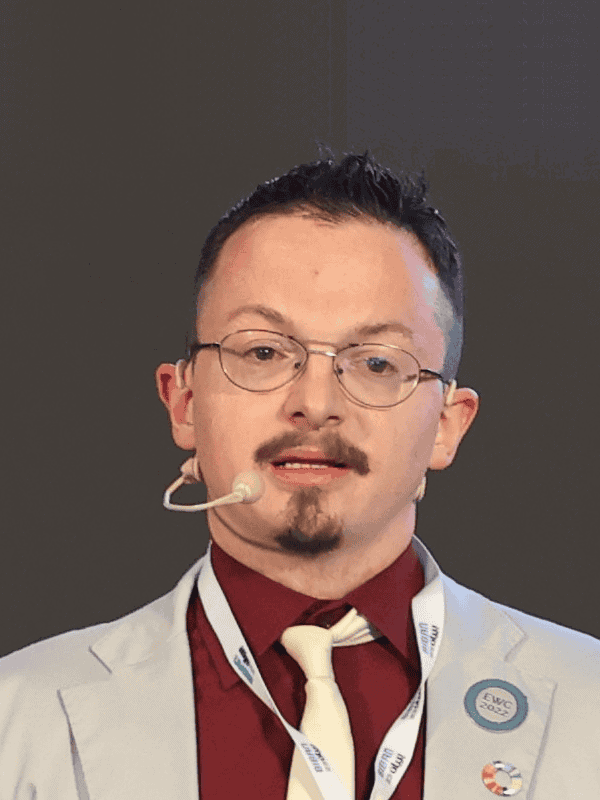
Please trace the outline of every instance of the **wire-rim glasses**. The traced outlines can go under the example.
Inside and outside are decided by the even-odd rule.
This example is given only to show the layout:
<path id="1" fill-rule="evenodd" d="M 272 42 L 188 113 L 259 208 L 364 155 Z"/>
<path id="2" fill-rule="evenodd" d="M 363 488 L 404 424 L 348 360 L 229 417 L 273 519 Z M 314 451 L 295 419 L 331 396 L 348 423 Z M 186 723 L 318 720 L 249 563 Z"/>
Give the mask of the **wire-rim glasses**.
<path id="1" fill-rule="evenodd" d="M 200 349 L 218 348 L 221 368 L 228 379 L 239 388 L 254 392 L 271 392 L 289 383 L 303 373 L 311 353 L 332 357 L 333 370 L 342 388 L 352 400 L 370 407 L 386 408 L 397 405 L 410 397 L 422 380 L 438 379 L 445 385 L 451 384 L 441 374 L 421 367 L 415 356 L 397 346 L 374 343 L 353 344 L 336 351 L 326 344 L 321 350 L 306 346 L 292 337 L 266 330 L 253 329 L 238 331 L 227 335 L 219 342 L 191 344 L 190 361 Z"/>

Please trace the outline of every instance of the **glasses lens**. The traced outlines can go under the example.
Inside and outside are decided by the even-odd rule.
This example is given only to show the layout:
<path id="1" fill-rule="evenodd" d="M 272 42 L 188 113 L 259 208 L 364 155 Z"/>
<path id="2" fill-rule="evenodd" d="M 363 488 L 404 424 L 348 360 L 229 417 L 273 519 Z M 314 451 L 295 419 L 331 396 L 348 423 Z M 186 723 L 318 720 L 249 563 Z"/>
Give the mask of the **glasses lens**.
<path id="1" fill-rule="evenodd" d="M 340 382 L 353 398 L 364 404 L 383 407 L 395 405 L 408 397 L 418 384 L 420 371 L 419 364 L 413 356 L 394 347 L 373 344 L 347 348 L 340 352 L 335 359 L 335 371 Z M 251 391 L 269 391 L 280 387 L 291 381 L 306 364 L 306 353 L 300 345 L 285 336 L 268 332 L 250 330 L 237 332 L 225 338 L 220 346 L 220 355 L 223 371 L 236 386 Z"/>
<path id="2" fill-rule="evenodd" d="M 281 335 L 259 331 L 241 331 L 230 335 L 223 340 L 220 351 L 223 370 L 233 383 L 242 388 L 254 391 L 266 391 L 277 388 L 288 382 L 305 363 L 305 352 L 293 340 Z"/>
<path id="3" fill-rule="evenodd" d="M 364 345 L 359 347 L 348 348 L 339 354 L 336 360 L 336 368 L 339 379 L 350 394 L 356 399 L 366 404 L 376 406 L 392 406 L 405 399 L 413 392 L 419 381 L 420 369 L 417 360 L 408 353 L 393 347 L 382 345 Z"/>

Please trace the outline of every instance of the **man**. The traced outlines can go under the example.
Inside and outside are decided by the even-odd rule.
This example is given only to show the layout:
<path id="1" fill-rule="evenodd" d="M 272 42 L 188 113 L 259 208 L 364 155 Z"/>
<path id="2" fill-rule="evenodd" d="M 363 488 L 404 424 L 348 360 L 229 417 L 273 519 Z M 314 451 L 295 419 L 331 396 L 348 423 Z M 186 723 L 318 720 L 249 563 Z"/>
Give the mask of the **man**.
<path id="1" fill-rule="evenodd" d="M 178 446 L 196 454 L 183 468 L 185 481 L 204 481 L 210 502 L 230 494 L 235 477 L 251 470 L 258 490 L 248 501 L 209 507 L 210 550 L 166 596 L 118 621 L 60 635 L 8 656 L 0 662 L 0 798 L 98 798 L 322 798 L 485 798 L 491 795 L 560 799 L 597 797 L 600 775 L 597 687 L 600 647 L 596 640 L 489 601 L 445 577 L 415 534 L 417 502 L 424 496 L 426 470 L 448 468 L 479 407 L 476 393 L 455 383 L 462 342 L 462 272 L 456 248 L 439 213 L 427 205 L 424 185 L 395 177 L 367 156 L 348 155 L 337 165 L 332 159 L 298 167 L 263 185 L 224 216 L 205 242 L 196 281 L 194 315 L 186 360 L 158 367 L 157 383 Z"/>

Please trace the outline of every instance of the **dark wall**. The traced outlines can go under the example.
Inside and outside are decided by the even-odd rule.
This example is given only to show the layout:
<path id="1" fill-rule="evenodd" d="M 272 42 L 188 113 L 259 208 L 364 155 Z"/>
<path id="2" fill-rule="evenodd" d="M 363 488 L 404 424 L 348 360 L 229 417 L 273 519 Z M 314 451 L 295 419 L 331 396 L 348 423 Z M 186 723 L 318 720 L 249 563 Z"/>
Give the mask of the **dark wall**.
<path id="1" fill-rule="evenodd" d="M 598 375 L 595 368 L 600 292 L 598 273 L 600 192 L 599 123 L 596 82 L 600 61 L 594 38 L 598 11 L 587 1 L 566 5 L 554 1 L 526 3 L 458 2 L 430 5 L 382 2 L 348 4 L 348 143 L 355 150 L 370 144 L 389 165 L 426 166 L 437 205 L 448 220 L 464 254 L 467 286 L 466 342 L 459 382 L 477 389 L 481 397 L 480 412 L 449 471 L 429 474 L 428 494 L 420 507 L 418 530 L 448 574 L 493 599 L 599 636 L 597 563 L 600 557 L 594 491 L 596 465 Z"/>
<path id="2" fill-rule="evenodd" d="M 176 515 L 161 508 L 162 491 L 176 476 L 184 455 L 170 441 L 166 416 L 155 394 L 153 372 L 158 363 L 182 356 L 191 282 L 203 239 L 220 214 L 258 183 L 316 155 L 316 137 L 341 150 L 369 148 L 392 169 L 426 167 L 435 200 L 463 247 L 467 274 L 467 340 L 460 378 L 481 393 L 481 412 L 450 471 L 430 475 L 428 493 L 420 508 L 418 530 L 448 573 L 492 598 L 599 636 L 594 475 L 596 424 L 595 330 L 598 284 L 595 272 L 599 186 L 598 125 L 592 80 L 598 69 L 590 5 L 467 3 L 438 7 L 384 2 L 316 2 L 200 5 L 193 2 L 88 5 L 62 0 L 50 4 L 3 1 L 7 32 L 0 63 L 2 81 L 3 367 L 3 540 L 0 593 L 5 622 L 0 632 L 0 654 L 67 629 L 118 617 L 167 591 L 207 546 L 205 515 Z"/>

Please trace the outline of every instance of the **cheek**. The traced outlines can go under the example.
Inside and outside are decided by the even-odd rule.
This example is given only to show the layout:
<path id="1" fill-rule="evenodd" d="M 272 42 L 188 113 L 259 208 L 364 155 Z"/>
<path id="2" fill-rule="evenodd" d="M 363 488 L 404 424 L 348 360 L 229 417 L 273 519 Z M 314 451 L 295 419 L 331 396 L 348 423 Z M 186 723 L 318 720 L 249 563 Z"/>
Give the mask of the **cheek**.
<path id="1" fill-rule="evenodd" d="M 222 488 L 222 481 L 230 478 L 236 467 L 232 460 L 235 453 L 239 448 L 239 443 L 244 441 L 243 433 L 240 428 L 243 415 L 233 412 L 230 400 L 215 392 L 195 392 L 193 412 L 194 435 L 197 457 L 207 485 L 215 484 Z"/>
<path id="2" fill-rule="evenodd" d="M 239 423 L 239 408 L 236 413 L 236 399 L 233 395 L 238 390 L 224 375 L 220 367 L 217 354 L 211 354 L 210 362 L 205 356 L 204 370 L 197 369 L 192 383 L 193 391 L 193 412 L 196 441 L 203 442 L 218 441 L 220 437 L 228 431 L 234 429 L 237 415 Z"/>
<path id="3" fill-rule="evenodd" d="M 435 413 L 421 405 L 416 406 L 412 409 L 406 409 L 410 414 L 404 413 L 395 420 L 391 430 L 387 428 L 380 438 L 387 454 L 389 464 L 405 473 L 414 471 L 421 472 L 425 470 L 429 462 L 435 441 L 439 418 Z"/>
<path id="4" fill-rule="evenodd" d="M 213 484 L 214 491 L 229 492 L 229 483 L 235 475 L 241 471 L 254 468 L 254 453 L 269 437 L 267 421 L 269 413 L 264 404 L 257 400 L 257 396 L 243 392 L 228 382 L 224 385 L 215 384 L 215 390 L 210 392 L 198 392 L 194 402 L 193 421 L 197 456 L 204 476 L 208 482 Z"/>

